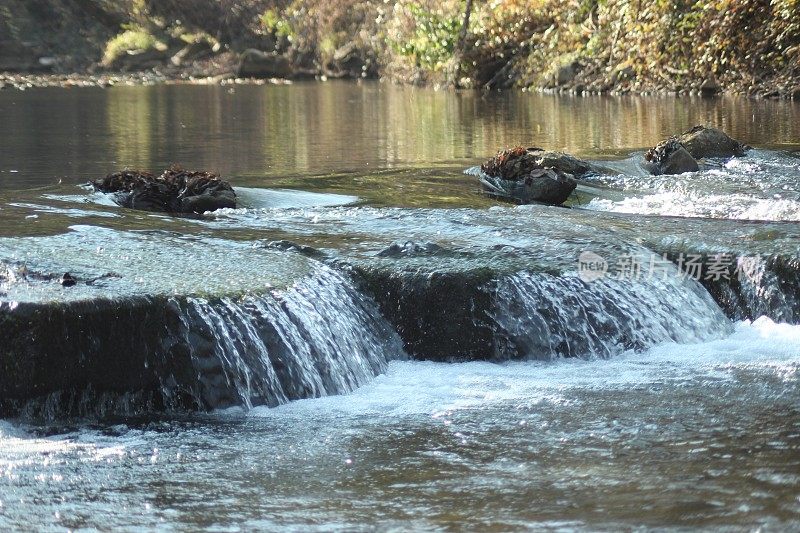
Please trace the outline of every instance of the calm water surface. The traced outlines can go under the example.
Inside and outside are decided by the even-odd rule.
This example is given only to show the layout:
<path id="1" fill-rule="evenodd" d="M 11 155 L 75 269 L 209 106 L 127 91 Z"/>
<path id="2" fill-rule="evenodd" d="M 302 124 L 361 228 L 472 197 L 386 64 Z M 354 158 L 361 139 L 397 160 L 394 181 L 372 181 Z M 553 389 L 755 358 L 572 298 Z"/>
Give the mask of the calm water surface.
<path id="1" fill-rule="evenodd" d="M 387 373 L 350 395 L 293 402 L 283 406 L 188 417 L 78 421 L 42 425 L 23 420 L 0 421 L 0 530 L 133 529 L 216 530 L 473 530 L 693 528 L 800 530 L 800 327 L 763 320 L 737 324 L 730 337 L 689 345 L 668 344 L 603 360 L 441 364 L 393 361 Z M 623 159 L 697 123 L 711 123 L 760 149 L 750 158 L 700 176 L 658 181 L 624 173 L 597 183 L 590 209 L 649 214 L 781 220 L 796 235 L 799 216 L 800 104 L 736 99 L 560 97 L 515 93 L 489 94 L 440 92 L 373 83 L 299 83 L 289 86 L 173 86 L 0 91 L 0 236 L 57 234 L 74 225 L 136 230 L 159 229 L 241 239 L 281 237 L 281 228 L 301 234 L 317 223 L 317 233 L 358 240 L 357 222 L 366 216 L 388 235 L 416 215 L 432 236 L 439 216 L 455 228 L 459 219 L 437 208 L 493 206 L 462 171 L 510 144 L 538 145 L 596 159 Z M 76 186 L 123 166 L 157 170 L 172 163 L 217 171 L 241 188 L 295 189 L 343 196 L 311 196 L 289 191 L 246 190 L 242 197 L 267 211 L 232 213 L 208 223 L 121 210 Z M 437 207 L 384 217 L 372 207 Z M 325 204 L 352 203 L 355 210 L 327 213 Z M 59 253 L 40 244 L 37 254 Z"/>
<path id="2" fill-rule="evenodd" d="M 618 157 L 652 145 L 695 124 L 708 123 L 721 127 L 734 137 L 761 147 L 800 149 L 800 103 L 738 99 L 563 97 L 518 93 L 453 93 L 374 83 L 299 83 L 287 86 L 187 86 L 121 87 L 110 89 L 50 89 L 0 92 L 0 116 L 4 125 L 0 134 L 0 187 L 14 189 L 51 185 L 59 181 L 76 184 L 122 167 L 159 169 L 172 163 L 213 170 L 242 183 L 262 185 L 297 184 L 320 189 L 339 187 L 361 188 L 357 179 L 378 176 L 385 182 L 397 179 L 422 184 L 440 179 L 444 170 L 474 165 L 503 147 L 523 144 L 568 151 L 586 157 Z M 348 176 L 337 180 L 339 172 Z"/>

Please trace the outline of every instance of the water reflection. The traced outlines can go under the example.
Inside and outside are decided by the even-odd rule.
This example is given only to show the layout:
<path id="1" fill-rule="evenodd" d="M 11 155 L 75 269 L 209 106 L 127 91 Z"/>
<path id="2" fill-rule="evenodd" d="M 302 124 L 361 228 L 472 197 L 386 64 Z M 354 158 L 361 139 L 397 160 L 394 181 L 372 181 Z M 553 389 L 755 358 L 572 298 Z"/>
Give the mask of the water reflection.
<path id="1" fill-rule="evenodd" d="M 728 98 L 715 99 L 652 97 L 562 97 L 523 93 L 455 93 L 373 83 L 308 83 L 285 86 L 167 86 L 100 89 L 48 89 L 0 93 L 0 111 L 5 127 L 0 133 L 0 187 L 20 189 L 58 182 L 77 183 L 123 166 L 157 169 L 174 162 L 214 170 L 252 185 L 270 185 L 272 179 L 346 172 L 475 164 L 502 146 L 523 143 L 570 151 L 589 157 L 618 156 L 652 144 L 695 123 L 712 123 L 757 146 L 785 147 L 800 144 L 800 103 Z"/>

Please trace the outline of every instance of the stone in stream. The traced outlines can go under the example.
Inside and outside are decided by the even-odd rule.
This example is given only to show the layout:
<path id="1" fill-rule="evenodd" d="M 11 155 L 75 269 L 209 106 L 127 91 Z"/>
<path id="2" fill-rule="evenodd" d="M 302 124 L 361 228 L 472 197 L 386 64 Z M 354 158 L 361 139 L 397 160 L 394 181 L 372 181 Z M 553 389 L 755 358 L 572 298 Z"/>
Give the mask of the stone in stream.
<path id="1" fill-rule="evenodd" d="M 714 158 L 722 158 L 739 157 L 744 156 L 746 152 L 750 147 L 730 137 L 722 131 L 716 128 L 698 125 L 683 133 L 678 139 L 683 146 L 695 159 Z"/>
<path id="2" fill-rule="evenodd" d="M 661 143 L 647 151 L 644 156 L 645 160 L 644 168 L 653 175 L 670 174 L 681 174 L 687 172 L 696 172 L 700 170 L 700 166 L 695 159 L 684 147 L 677 138 L 673 137 Z"/>
<path id="3" fill-rule="evenodd" d="M 127 170 L 110 174 L 104 178 L 90 182 L 94 189 L 101 192 L 113 194 L 115 202 L 124 207 L 143 210 L 173 213 L 201 213 L 219 209 L 236 207 L 236 195 L 230 184 L 215 174 L 199 171 L 187 171 L 178 166 L 173 166 L 157 177 L 147 172 Z"/>
<path id="4" fill-rule="evenodd" d="M 517 147 L 501 151 L 481 166 L 480 182 L 484 190 L 488 195 L 504 200 L 525 204 L 536 202 L 552 205 L 559 205 L 565 202 L 577 185 L 576 177 L 581 177 L 594 171 L 590 164 L 567 154 L 535 148 Z"/>
<path id="5" fill-rule="evenodd" d="M 123 232 L 92 226 L 76 226 L 69 232 L 56 236 L 0 239 L 0 416 L 60 416 L 224 408 L 232 406 L 276 405 L 289 400 L 351 391 L 384 370 L 387 361 L 404 355 L 431 360 L 498 360 L 567 357 L 610 357 L 628 350 L 644 350 L 662 342 L 697 342 L 723 337 L 733 327 L 722 311 L 737 319 L 765 315 L 789 322 L 800 321 L 800 263 L 795 256 L 800 235 L 791 225 L 639 216 L 529 207 L 492 210 L 401 210 L 364 208 L 331 215 L 330 222 L 310 221 L 283 225 L 277 213 L 260 220 L 267 228 L 272 222 L 293 239 L 258 244 L 163 232 Z M 667 262 L 660 274 L 625 277 L 617 273 L 588 282 L 579 275 L 579 257 L 588 249 L 613 265 L 635 256 L 643 268 L 664 255 L 679 265 L 707 250 L 727 251 L 728 274 L 715 277 L 713 268 L 695 272 L 702 286 Z M 79 283 L 65 290 L 57 282 L 66 271 Z M 393 242 L 389 239 L 405 234 L 412 239 Z M 337 215 L 349 221 L 346 228 L 338 223 Z"/>
<path id="6" fill-rule="evenodd" d="M 707 158 L 726 158 L 743 156 L 750 147 L 733 139 L 719 129 L 705 126 L 696 126 L 677 137 L 668 138 L 646 152 L 644 168 L 653 175 L 668 174 L 677 174 L 700 171 L 701 166 L 697 161 Z"/>

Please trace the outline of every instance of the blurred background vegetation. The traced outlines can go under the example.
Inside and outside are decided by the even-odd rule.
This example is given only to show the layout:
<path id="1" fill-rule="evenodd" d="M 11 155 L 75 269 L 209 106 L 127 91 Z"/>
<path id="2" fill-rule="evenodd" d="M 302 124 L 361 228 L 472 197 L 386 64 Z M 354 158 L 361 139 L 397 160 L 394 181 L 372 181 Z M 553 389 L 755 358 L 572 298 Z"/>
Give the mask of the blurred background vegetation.
<path id="1" fill-rule="evenodd" d="M 233 69 L 241 51 L 252 48 L 287 58 L 303 74 L 355 77 L 382 77 L 406 83 L 483 88 L 531 87 L 580 92 L 683 91 L 720 88 L 741 93 L 800 97 L 800 0 L 402 0 L 395 2 L 373 0 L 0 0 L 0 70 L 32 70 L 37 66 L 62 72 L 149 68 L 186 68 L 175 55 L 191 44 L 195 53 L 181 56 L 194 66 L 191 75 L 217 75 Z"/>

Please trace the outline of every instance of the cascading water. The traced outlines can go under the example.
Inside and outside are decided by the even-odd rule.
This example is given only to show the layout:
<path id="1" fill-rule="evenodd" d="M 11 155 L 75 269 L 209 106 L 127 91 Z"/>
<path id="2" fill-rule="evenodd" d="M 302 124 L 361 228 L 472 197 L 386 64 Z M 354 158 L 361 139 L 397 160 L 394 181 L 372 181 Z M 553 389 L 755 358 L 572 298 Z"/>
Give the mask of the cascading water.
<path id="1" fill-rule="evenodd" d="M 372 302 L 355 290 L 343 276 L 327 267 L 320 267 L 315 276 L 304 278 L 288 290 L 261 296 L 246 296 L 240 299 L 224 298 L 214 301 L 190 297 L 180 307 L 182 337 L 189 349 L 203 404 L 212 407 L 268 405 L 274 406 L 290 400 L 350 392 L 383 371 L 389 360 L 403 357 L 400 341 L 396 334 L 380 315 Z"/>
<path id="2" fill-rule="evenodd" d="M 800 319 L 800 262 L 796 258 L 777 255 L 764 257 L 758 256 L 745 256 L 732 258 L 735 268 L 735 274 L 725 279 L 706 282 L 706 286 L 728 315 L 736 319 L 756 319 L 762 316 L 766 316 L 776 321 L 796 324 Z"/>
<path id="3" fill-rule="evenodd" d="M 555 276 L 550 274 L 522 272 L 502 278 L 496 285 L 494 318 L 497 338 L 496 357 L 503 359 L 547 359 L 555 357 L 609 357 L 627 350 L 642 350 L 664 342 L 692 343 L 718 338 L 732 332 L 732 325 L 704 288 L 693 280 L 682 278 L 675 268 L 669 268 L 662 278 L 622 279 L 606 278 L 587 282 L 576 276 Z"/>
<path id="4" fill-rule="evenodd" d="M 58 419 L 67 416 L 91 417 L 135 414 L 153 411 L 222 409 L 237 406 L 247 409 L 259 405 L 275 406 L 291 400 L 351 392 L 384 371 L 389 360 L 405 357 L 399 337 L 379 313 L 373 301 L 358 292 L 344 275 L 313 261 L 309 272 L 287 287 L 260 294 L 249 292 L 237 297 L 153 297 L 85 302 L 16 311 L 9 315 L 9 338 L 20 343 L 3 346 L 4 375 L 0 376 L 0 411 L 33 419 Z M 37 363 L 27 366 L 28 354 L 35 354 Z M 45 374 L 57 376 L 47 381 L 40 377 Z"/>

